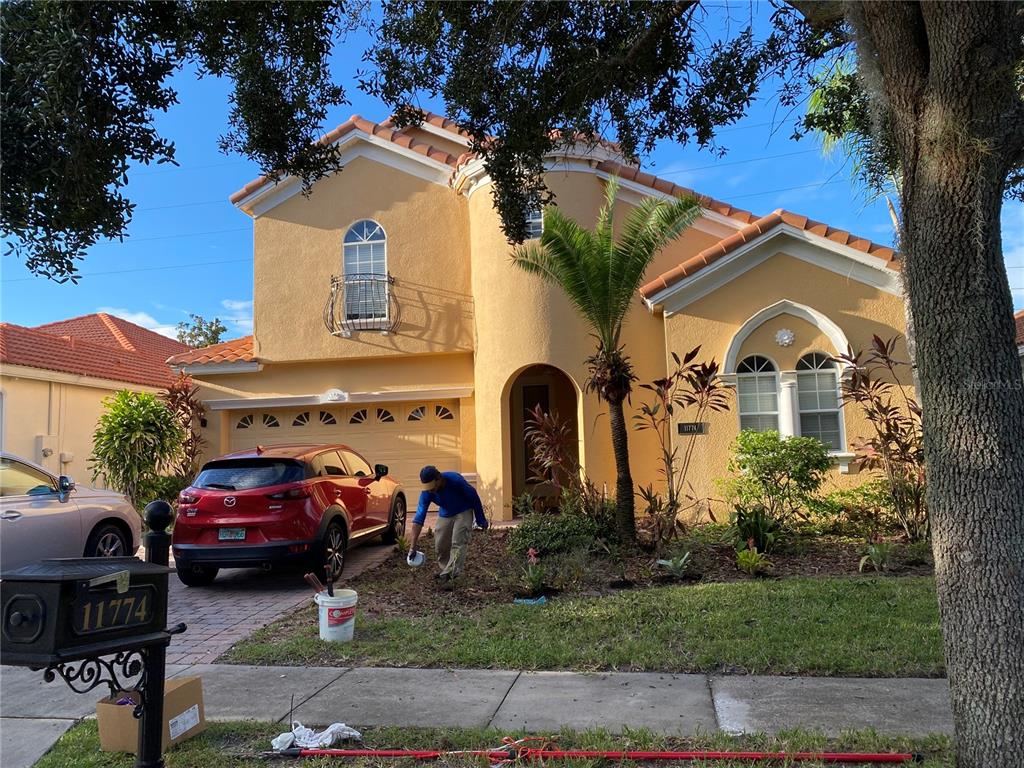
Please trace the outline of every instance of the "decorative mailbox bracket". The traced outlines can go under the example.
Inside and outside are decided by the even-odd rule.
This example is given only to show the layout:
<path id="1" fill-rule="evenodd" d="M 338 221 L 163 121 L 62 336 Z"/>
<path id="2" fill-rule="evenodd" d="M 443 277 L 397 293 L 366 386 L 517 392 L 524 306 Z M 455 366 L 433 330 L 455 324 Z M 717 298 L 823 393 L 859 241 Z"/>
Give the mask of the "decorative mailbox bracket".
<path id="1" fill-rule="evenodd" d="M 186 631 L 186 624 L 167 629 L 169 535 L 165 532 L 173 516 L 168 504 L 154 501 L 145 509 L 150 531 L 144 538 L 146 562 L 133 558 L 96 558 L 45 560 L 2 575 L 0 583 L 0 648 L 3 664 L 42 669 L 47 683 L 59 677 L 76 693 L 86 693 L 106 684 L 112 697 L 125 690 L 139 694 L 133 714 L 141 720 L 136 768 L 163 768 L 162 743 L 166 650 L 173 635 Z"/>

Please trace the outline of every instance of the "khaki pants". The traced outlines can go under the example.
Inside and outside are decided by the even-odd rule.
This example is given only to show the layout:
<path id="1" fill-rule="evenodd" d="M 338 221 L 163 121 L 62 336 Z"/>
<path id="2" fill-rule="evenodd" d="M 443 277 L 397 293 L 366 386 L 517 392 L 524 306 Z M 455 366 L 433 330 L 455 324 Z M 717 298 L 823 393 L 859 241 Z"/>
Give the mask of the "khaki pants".
<path id="1" fill-rule="evenodd" d="M 442 569 L 441 574 L 453 578 L 459 575 L 464 566 L 474 521 L 473 510 L 468 510 L 454 516 L 445 518 L 438 518 L 435 533 L 435 543 L 438 562 Z"/>

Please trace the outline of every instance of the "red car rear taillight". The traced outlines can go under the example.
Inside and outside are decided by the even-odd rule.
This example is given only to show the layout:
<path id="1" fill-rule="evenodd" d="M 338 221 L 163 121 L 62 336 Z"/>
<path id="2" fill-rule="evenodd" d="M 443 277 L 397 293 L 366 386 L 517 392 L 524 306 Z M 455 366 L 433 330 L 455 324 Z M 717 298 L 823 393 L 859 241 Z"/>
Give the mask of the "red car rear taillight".
<path id="1" fill-rule="evenodd" d="M 182 491 L 179 496 L 178 500 L 179 504 L 196 504 L 201 500 L 197 495 L 191 494 Z"/>
<path id="2" fill-rule="evenodd" d="M 305 486 L 267 495 L 267 498 L 277 500 L 293 500 L 307 498 L 310 496 L 309 490 Z"/>

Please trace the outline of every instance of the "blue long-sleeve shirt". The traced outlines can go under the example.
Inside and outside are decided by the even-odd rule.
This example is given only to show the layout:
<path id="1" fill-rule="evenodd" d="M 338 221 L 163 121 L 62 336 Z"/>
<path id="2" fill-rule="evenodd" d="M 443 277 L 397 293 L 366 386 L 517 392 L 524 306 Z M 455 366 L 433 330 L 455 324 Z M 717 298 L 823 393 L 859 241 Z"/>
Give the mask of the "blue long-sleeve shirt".
<path id="1" fill-rule="evenodd" d="M 416 514 L 413 520 L 414 524 L 423 525 L 430 504 L 437 504 L 439 517 L 444 518 L 452 517 L 468 510 L 473 510 L 476 522 L 480 527 L 487 528 L 487 522 L 479 495 L 475 489 L 457 472 L 441 472 L 444 479 L 443 487 L 435 491 L 421 491 Z"/>

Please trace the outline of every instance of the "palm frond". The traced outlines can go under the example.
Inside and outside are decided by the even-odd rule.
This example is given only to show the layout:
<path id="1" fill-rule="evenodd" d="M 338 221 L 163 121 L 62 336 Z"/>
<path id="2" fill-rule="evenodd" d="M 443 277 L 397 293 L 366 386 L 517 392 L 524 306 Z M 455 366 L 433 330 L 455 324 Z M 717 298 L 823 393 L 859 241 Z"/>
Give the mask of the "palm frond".
<path id="1" fill-rule="evenodd" d="M 623 226 L 621 235 L 610 258 L 610 277 L 618 287 L 614 299 L 614 311 L 624 317 L 643 281 L 646 273 L 656 255 L 662 248 L 681 234 L 699 215 L 701 207 L 695 198 L 682 198 L 673 201 L 657 200 L 649 197 L 631 212 Z"/>
<path id="2" fill-rule="evenodd" d="M 607 184 L 604 204 L 599 213 L 594 231 L 587 230 L 552 205 L 545 209 L 544 230 L 539 241 L 518 247 L 513 254 L 513 261 L 523 269 L 561 287 L 573 305 L 592 329 L 604 349 L 618 350 L 622 326 L 647 270 L 658 251 L 690 225 L 699 214 L 700 206 L 696 199 L 688 198 L 671 201 L 645 199 L 628 215 L 617 243 L 612 224 L 619 182 L 614 176 Z"/>
<path id="3" fill-rule="evenodd" d="M 595 249 L 593 233 L 589 232 L 557 209 L 552 207 L 546 210 L 544 230 L 539 242 L 527 243 L 516 248 L 513 254 L 513 262 L 529 273 L 537 275 L 562 289 L 573 305 L 595 332 L 603 338 L 610 328 L 607 302 L 593 273 L 594 260 L 591 256 Z"/>

